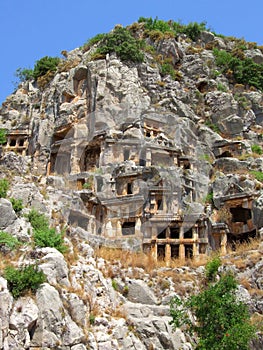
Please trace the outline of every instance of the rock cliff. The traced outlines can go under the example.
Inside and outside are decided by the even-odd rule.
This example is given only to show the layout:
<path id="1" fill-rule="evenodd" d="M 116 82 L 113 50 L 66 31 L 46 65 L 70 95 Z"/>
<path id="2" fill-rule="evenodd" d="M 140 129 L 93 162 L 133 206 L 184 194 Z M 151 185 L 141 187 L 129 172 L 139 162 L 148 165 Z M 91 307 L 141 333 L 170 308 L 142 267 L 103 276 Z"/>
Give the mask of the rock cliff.
<path id="1" fill-rule="evenodd" d="M 262 321 L 262 244 L 260 240 L 263 224 L 263 156 L 263 48 L 239 39 L 219 36 L 200 26 L 176 29 L 174 22 L 141 20 L 128 27 L 116 26 L 111 33 L 97 36 L 82 47 L 63 54 L 52 69 L 45 65 L 53 59 L 47 57 L 36 65 L 32 75 L 23 80 L 15 92 L 6 99 L 0 110 L 0 129 L 5 135 L 0 152 L 1 179 L 10 184 L 0 199 L 0 230 L 21 242 L 15 249 L 0 239 L 1 262 L 0 295 L 0 349 L 59 349 L 63 350 L 150 349 L 193 349 L 193 339 L 188 339 L 181 330 L 170 328 L 169 301 L 174 294 L 184 297 L 199 289 L 199 282 L 204 272 L 203 265 L 212 250 L 221 252 L 226 266 L 230 264 L 240 283 L 239 293 L 249 305 L 251 313 Z M 15 299 L 3 271 L 9 264 L 19 267 L 37 264 L 37 268 L 45 274 L 46 280 L 34 295 L 27 293 Z M 67 251 L 59 251 L 55 245 L 36 244 L 36 229 L 29 218 L 32 210 L 48 218 L 51 231 L 62 232 Z M 250 248 L 240 256 L 228 251 L 236 248 L 236 244 L 252 241 Z M 126 261 L 113 260 L 109 255 L 120 249 Z M 253 350 L 262 348 L 261 334 L 252 346 Z M 41 62 L 45 69 L 39 72 Z"/>

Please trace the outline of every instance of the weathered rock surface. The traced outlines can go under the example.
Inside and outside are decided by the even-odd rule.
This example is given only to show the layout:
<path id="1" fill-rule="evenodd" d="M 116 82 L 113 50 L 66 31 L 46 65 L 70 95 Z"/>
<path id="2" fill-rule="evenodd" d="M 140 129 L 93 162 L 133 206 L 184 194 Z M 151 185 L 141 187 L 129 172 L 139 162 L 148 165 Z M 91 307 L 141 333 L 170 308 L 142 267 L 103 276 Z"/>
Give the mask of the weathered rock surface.
<path id="1" fill-rule="evenodd" d="M 24 82 L 3 104 L 0 110 L 0 128 L 8 129 L 8 144 L 0 149 L 1 178 L 6 177 L 11 185 L 6 198 L 0 198 L 0 229 L 21 240 L 23 244 L 13 251 L 1 248 L 0 274 L 4 276 L 4 267 L 10 263 L 20 267 L 36 263 L 46 276 L 46 281 L 37 291 L 36 296 L 27 293 L 15 300 L 10 293 L 11 289 L 4 277 L 0 278 L 0 350 L 54 350 L 100 350 L 193 349 L 192 341 L 179 329 L 172 329 L 169 308 L 170 299 L 176 294 L 183 298 L 198 292 L 205 268 L 184 266 L 172 269 L 167 266 L 162 268 L 134 267 L 135 261 L 126 261 L 125 267 L 118 261 L 99 257 L 98 248 L 105 246 L 136 251 L 141 248 L 142 235 L 123 238 L 121 221 L 117 222 L 115 232 L 109 219 L 117 212 L 128 221 L 138 208 L 127 207 L 121 212 L 119 203 L 113 205 L 111 201 L 117 180 L 124 178 L 124 183 L 138 171 L 140 178 L 134 180 L 133 187 L 139 189 L 135 196 L 143 209 L 143 220 L 151 217 L 154 203 L 151 197 L 145 201 L 150 190 L 158 194 L 162 186 L 173 184 L 169 195 L 179 192 L 182 196 L 179 210 L 177 202 L 173 204 L 172 216 L 165 216 L 163 208 L 167 203 L 159 199 L 157 215 L 169 223 L 180 214 L 195 221 L 205 219 L 203 227 L 211 227 L 224 203 L 225 198 L 231 195 L 253 197 L 253 207 L 250 214 L 253 219 L 253 232 L 262 234 L 263 224 L 262 161 L 263 133 L 263 96 L 261 91 L 234 82 L 228 76 L 221 73 L 211 49 L 234 50 L 236 42 L 204 30 L 194 42 L 182 33 L 175 38 L 147 39 L 147 44 L 154 48 L 155 54 L 147 50 L 142 63 L 123 62 L 113 52 L 104 58 L 92 61 L 93 47 L 85 53 L 81 48 L 71 51 L 51 80 L 42 86 L 35 81 Z M 239 281 L 237 296 L 248 305 L 252 315 L 262 320 L 263 259 L 262 243 L 237 257 L 236 253 L 225 255 L 222 271 L 231 270 Z M 63 255 L 54 248 L 36 248 L 33 237 L 33 229 L 25 215 L 33 208 L 47 216 L 51 225 L 59 232 L 63 232 L 69 250 Z M 244 50 L 244 55 L 259 64 L 263 63 L 263 52 L 259 49 Z M 21 212 L 14 212 L 10 199 L 22 199 L 24 208 Z M 100 233 L 106 210 L 110 213 L 105 226 L 109 236 L 105 237 Z M 145 144 L 158 151 L 151 164 Z M 258 339 L 253 342 L 252 350 L 263 349 L 261 332 Z M 107 140 L 114 156 L 110 157 L 107 150 L 99 143 L 102 139 Z M 193 250 L 202 256 L 202 238 L 188 254 Z M 116 194 L 128 203 L 134 193 Z M 163 63 L 170 63 L 173 75 L 165 74 Z M 154 172 L 148 189 L 143 183 Z M 120 168 L 115 168 L 115 159 L 122 159 Z M 243 224 L 243 216 L 238 215 L 235 222 Z M 99 216 L 97 206 L 102 203 L 104 207 Z M 121 144 L 126 144 L 126 154 L 122 154 Z M 169 157 L 162 162 L 164 152 L 169 152 Z M 161 133 L 157 130 L 156 123 L 162 125 Z M 91 148 L 84 158 L 88 143 Z M 104 165 L 100 168 L 95 167 L 99 161 Z M 92 169 L 84 168 L 89 161 Z M 151 237 L 150 244 L 159 237 Z M 163 248 L 166 236 L 161 238 Z M 172 160 L 173 151 L 178 155 Z M 235 201 L 235 209 L 241 206 Z M 198 196 L 197 189 L 204 195 Z M 139 145 L 134 151 L 133 144 Z M 245 240 L 249 235 L 244 231 Z M 134 160 L 138 155 L 138 165 Z"/>

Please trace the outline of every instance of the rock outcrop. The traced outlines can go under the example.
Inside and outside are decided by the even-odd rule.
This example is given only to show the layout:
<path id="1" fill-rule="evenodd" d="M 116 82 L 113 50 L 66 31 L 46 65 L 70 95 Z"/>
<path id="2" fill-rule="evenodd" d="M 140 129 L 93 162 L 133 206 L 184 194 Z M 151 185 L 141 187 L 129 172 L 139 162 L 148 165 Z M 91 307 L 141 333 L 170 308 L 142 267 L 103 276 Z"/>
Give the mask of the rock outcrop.
<path id="1" fill-rule="evenodd" d="M 0 155 L 0 179 L 7 179 L 10 187 L 0 197 L 0 229 L 14 238 L 13 246 L 0 242 L 0 341 L 0 349 L 116 350 L 121 349 L 142 350 L 151 349 L 192 350 L 194 340 L 170 325 L 169 302 L 175 294 L 183 298 L 199 290 L 204 271 L 203 267 L 187 267 L 187 259 L 201 265 L 213 250 L 220 251 L 224 258 L 224 268 L 231 268 L 239 282 L 238 296 L 249 305 L 250 313 L 262 322 L 262 245 L 259 241 L 263 227 L 263 137 L 263 96 L 259 88 L 248 83 L 241 84 L 230 69 L 226 71 L 219 65 L 213 49 L 225 50 L 259 65 L 263 64 L 263 51 L 248 44 L 241 56 L 238 39 L 223 38 L 202 30 L 196 38 L 180 33 L 176 35 L 148 31 L 141 22 L 127 28 L 136 40 L 143 39 L 145 43 L 142 60 L 121 59 L 118 49 L 105 53 L 95 50 L 100 46 L 100 42 L 67 52 L 55 71 L 49 72 L 35 80 L 24 80 L 13 94 L 7 97 L 0 110 L 0 130 L 6 130 L 7 141 L 2 144 Z M 16 267 L 38 264 L 38 270 L 44 273 L 46 280 L 37 290 L 36 295 L 28 293 L 15 299 L 5 277 L 4 268 L 12 263 Z M 62 232 L 68 250 L 61 253 L 55 247 L 35 246 L 35 229 L 28 218 L 31 210 L 44 214 L 55 231 Z M 241 242 L 252 242 L 256 245 L 240 255 L 226 252 Z M 110 257 L 112 249 L 123 249 L 123 255 L 128 254 L 125 264 Z M 253 343 L 251 349 L 262 349 L 262 332 Z M 184 262 L 186 266 L 172 268 L 173 260 Z M 108 247 L 108 256 L 100 256 L 101 247 Z M 15 202 L 22 200 L 23 209 L 15 207 Z M 160 259 L 165 267 L 155 267 Z M 140 252 L 140 263 L 133 261 Z M 146 255 L 149 259 L 147 264 L 142 262 Z"/>

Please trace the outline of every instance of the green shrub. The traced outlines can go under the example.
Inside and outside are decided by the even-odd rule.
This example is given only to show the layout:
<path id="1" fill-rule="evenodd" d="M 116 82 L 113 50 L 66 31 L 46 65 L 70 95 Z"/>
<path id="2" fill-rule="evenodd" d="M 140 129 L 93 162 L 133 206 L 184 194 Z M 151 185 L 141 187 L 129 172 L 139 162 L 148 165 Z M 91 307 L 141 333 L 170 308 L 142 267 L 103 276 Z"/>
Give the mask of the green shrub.
<path id="1" fill-rule="evenodd" d="M 167 22 L 163 20 L 158 20 L 158 16 L 154 19 L 150 18 L 141 17 L 138 19 L 138 23 L 144 23 L 144 28 L 150 31 L 158 31 L 162 33 L 168 32 L 172 32 L 172 29 L 168 22 Z"/>
<path id="2" fill-rule="evenodd" d="M 218 91 L 225 92 L 227 92 L 228 89 L 227 88 L 224 84 L 220 83 L 218 83 L 217 87 Z"/>
<path id="3" fill-rule="evenodd" d="M 101 33 L 98 34 L 88 40 L 82 47 L 82 48 L 84 51 L 85 52 L 92 46 L 96 44 L 102 40 L 105 36 L 107 34 Z"/>
<path id="4" fill-rule="evenodd" d="M 47 218 L 44 214 L 39 213 L 37 210 L 33 209 L 26 215 L 34 230 L 44 230 L 49 228 L 49 222 Z"/>
<path id="5" fill-rule="evenodd" d="M 208 203 L 212 204 L 213 202 L 213 192 L 209 193 L 208 193 L 205 198 L 205 203 Z"/>
<path id="6" fill-rule="evenodd" d="M 169 75 L 170 75 L 172 79 L 175 79 L 175 71 L 172 65 L 173 64 L 168 63 L 165 63 L 161 64 L 161 74 L 162 76 Z"/>
<path id="7" fill-rule="evenodd" d="M 20 212 L 23 208 L 23 203 L 22 199 L 20 199 L 10 198 L 10 201 L 14 210 L 16 213 Z"/>
<path id="8" fill-rule="evenodd" d="M 209 349 L 214 350 L 249 350 L 249 341 L 255 337 L 255 328 L 251 325 L 248 307 L 242 302 L 237 300 L 236 296 L 237 282 L 231 274 L 224 274 L 217 283 L 211 284 L 197 295 L 192 296 L 184 302 L 177 297 L 172 299 L 170 311 L 172 318 L 171 324 L 175 327 L 185 326 L 186 332 L 197 335 L 198 339 L 197 349 L 201 350 L 205 350 Z M 196 321 L 188 316 L 190 310 Z"/>
<path id="9" fill-rule="evenodd" d="M 116 52 L 117 56 L 122 60 L 125 61 L 142 62 L 144 58 L 144 55 L 141 49 L 143 46 L 143 42 L 137 39 L 135 39 L 127 29 L 122 27 L 116 27 L 111 33 L 105 34 L 104 38 L 100 41 L 99 46 L 95 53 L 106 56 L 106 54 Z"/>
<path id="10" fill-rule="evenodd" d="M 262 152 L 262 147 L 256 144 L 254 145 L 252 145 L 251 148 L 252 152 L 258 154 L 258 155 L 262 155 L 263 151 Z"/>
<path id="11" fill-rule="evenodd" d="M 94 325 L 95 323 L 95 319 L 96 321 L 95 315 L 91 313 L 89 316 L 89 321 L 90 325 Z"/>
<path id="12" fill-rule="evenodd" d="M 185 25 L 179 22 L 158 20 L 158 18 L 152 19 L 153 18 L 140 17 L 138 20 L 139 23 L 144 23 L 144 27 L 148 32 L 154 31 L 164 33 L 172 33 L 175 35 L 184 33 L 185 34 L 194 41 L 196 41 L 200 35 L 201 32 L 205 30 L 209 30 L 206 28 L 206 22 L 196 23 L 198 22 L 191 22 L 187 25 Z"/>
<path id="13" fill-rule="evenodd" d="M 218 270 L 221 265 L 221 261 L 219 255 L 208 262 L 205 267 L 205 271 L 206 279 L 211 282 L 211 281 L 215 281 L 216 276 L 218 272 Z"/>
<path id="14" fill-rule="evenodd" d="M 222 67 L 224 73 L 231 73 L 235 82 L 249 86 L 253 86 L 258 89 L 263 90 L 263 64 L 258 64 L 254 62 L 251 58 L 245 58 L 241 59 L 241 58 L 235 56 L 229 52 L 215 48 L 213 52 L 216 59 L 216 64 Z"/>
<path id="15" fill-rule="evenodd" d="M 220 132 L 220 130 L 218 126 L 210 121 L 211 120 L 207 120 L 205 123 L 205 125 L 215 132 L 218 133 Z"/>
<path id="16" fill-rule="evenodd" d="M 6 143 L 7 141 L 6 135 L 7 133 L 6 129 L 2 129 L 1 127 L 0 132 L 0 145 L 2 145 Z"/>
<path id="17" fill-rule="evenodd" d="M 32 69 L 28 68 L 18 68 L 15 73 L 15 75 L 19 80 L 20 82 L 24 82 L 30 80 L 34 78 L 34 71 Z"/>
<path id="18" fill-rule="evenodd" d="M 52 57 L 46 56 L 35 62 L 33 73 L 34 80 L 42 76 L 51 71 L 51 72 L 55 72 L 57 68 L 58 64 L 60 60 L 58 57 Z"/>
<path id="19" fill-rule="evenodd" d="M 49 223 L 47 217 L 43 214 L 40 213 L 34 209 L 32 209 L 27 216 L 28 219 L 34 229 L 33 236 L 36 246 L 41 247 L 50 247 L 55 248 L 62 253 L 67 252 L 67 247 L 64 243 L 63 234 L 59 233 L 58 234 L 54 228 L 49 228 Z"/>
<path id="20" fill-rule="evenodd" d="M 35 292 L 39 287 L 46 280 L 45 276 L 43 272 L 38 270 L 38 267 L 35 265 L 31 265 L 20 268 L 15 268 L 11 266 L 6 267 L 4 274 L 4 278 L 8 281 L 8 286 L 14 298 L 17 298 L 22 295 L 29 291 Z"/>
<path id="21" fill-rule="evenodd" d="M 47 229 L 35 230 L 34 229 L 34 234 L 33 236 L 35 244 L 39 247 L 50 247 L 55 248 L 62 253 L 64 253 L 67 251 L 67 247 L 64 242 L 63 238 L 63 234 L 59 233 L 58 234 L 54 228 L 45 228 Z"/>
<path id="22" fill-rule="evenodd" d="M 118 286 L 117 281 L 113 279 L 112 282 L 112 286 L 114 290 L 118 290 Z"/>
<path id="23" fill-rule="evenodd" d="M 202 31 L 207 30 L 206 27 L 206 22 L 196 23 L 198 22 L 190 22 L 190 23 L 182 28 L 182 32 L 184 33 L 194 41 L 196 41 L 200 35 Z"/>
<path id="24" fill-rule="evenodd" d="M 5 246 L 11 249 L 12 250 L 19 246 L 21 244 L 19 240 L 15 237 L 8 233 L 3 231 L 0 231 L 0 246 Z"/>
<path id="25" fill-rule="evenodd" d="M 263 173 L 259 171 L 251 170 L 250 173 L 255 179 L 261 182 L 263 182 Z"/>
<path id="26" fill-rule="evenodd" d="M 9 188 L 9 183 L 7 179 L 0 179 L 0 198 L 6 198 L 7 192 Z"/>

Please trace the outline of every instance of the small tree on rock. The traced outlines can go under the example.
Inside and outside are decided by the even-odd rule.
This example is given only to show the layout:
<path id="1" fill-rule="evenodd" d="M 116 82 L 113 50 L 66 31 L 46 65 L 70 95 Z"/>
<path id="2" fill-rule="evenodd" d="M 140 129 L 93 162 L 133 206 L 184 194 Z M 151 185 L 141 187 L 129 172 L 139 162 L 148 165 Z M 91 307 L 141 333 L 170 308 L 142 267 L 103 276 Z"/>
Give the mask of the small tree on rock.
<path id="1" fill-rule="evenodd" d="M 208 284 L 199 294 L 195 295 L 184 301 L 176 297 L 172 299 L 170 312 L 172 317 L 171 324 L 175 327 L 183 327 L 190 335 L 195 334 L 198 339 L 198 343 L 195 349 L 202 350 L 248 350 L 250 341 L 255 337 L 255 329 L 251 323 L 247 305 L 237 299 L 236 293 L 237 285 L 237 280 L 229 273 L 222 275 L 219 281 L 209 283 L 213 278 L 207 280 Z M 213 266 L 217 266 L 216 262 Z"/>

